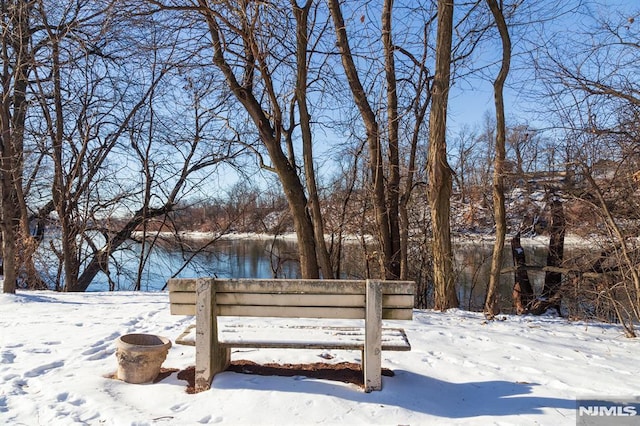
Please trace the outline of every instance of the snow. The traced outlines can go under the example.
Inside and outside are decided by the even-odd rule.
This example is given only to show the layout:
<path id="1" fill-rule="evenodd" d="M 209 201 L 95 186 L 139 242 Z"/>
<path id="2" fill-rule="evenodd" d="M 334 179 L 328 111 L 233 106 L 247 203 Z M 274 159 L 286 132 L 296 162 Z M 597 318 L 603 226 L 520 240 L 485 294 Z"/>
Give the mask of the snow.
<path id="1" fill-rule="evenodd" d="M 549 316 L 537 317 L 500 316 L 500 320 L 488 322 L 480 314 L 455 309 L 445 313 L 415 310 L 413 321 L 389 321 L 387 325 L 404 328 L 413 348 L 410 352 L 383 352 L 383 367 L 394 370 L 395 377 L 383 377 L 383 390 L 366 394 L 354 385 L 304 377 L 268 377 L 226 372 L 216 375 L 211 390 L 197 394 L 186 394 L 186 383 L 174 374 L 155 384 L 132 385 L 109 377 L 117 369 L 114 340 L 126 333 L 153 333 L 175 340 L 193 321 L 192 317 L 170 316 L 167 293 L 133 293 L 129 292 L 69 294 L 42 291 L 0 295 L 0 424 L 23 425 L 163 425 L 238 424 L 244 425 L 363 424 L 413 425 L 450 424 L 576 425 L 575 399 L 589 397 L 634 397 L 640 392 L 640 365 L 637 361 L 638 339 L 626 339 L 618 326 L 575 322 Z M 246 349 L 233 350 L 232 359 L 285 363 L 338 362 L 359 362 L 360 352 L 334 350 Z M 194 347 L 173 344 L 162 367 L 182 369 L 194 364 Z"/>

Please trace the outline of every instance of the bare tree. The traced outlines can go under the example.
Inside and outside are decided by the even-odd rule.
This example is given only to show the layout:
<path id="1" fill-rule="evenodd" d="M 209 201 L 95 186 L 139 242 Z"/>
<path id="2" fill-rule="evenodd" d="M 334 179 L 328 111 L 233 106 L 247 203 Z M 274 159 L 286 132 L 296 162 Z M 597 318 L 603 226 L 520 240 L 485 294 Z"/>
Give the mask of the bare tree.
<path id="1" fill-rule="evenodd" d="M 126 100 L 133 92 L 110 77 L 112 69 L 118 68 L 116 57 L 124 58 L 122 51 L 114 54 L 116 46 L 108 37 L 113 36 L 118 20 L 114 19 L 112 5 L 95 3 L 86 10 L 81 5 L 61 10 L 50 8 L 42 1 L 38 9 L 47 32 L 47 44 L 51 59 L 51 81 L 47 76 L 38 74 L 37 84 L 42 115 L 51 144 L 54 172 L 51 194 L 60 223 L 61 233 L 61 244 L 58 254 L 64 270 L 64 290 L 69 291 L 84 291 L 91 281 L 86 279 L 97 264 L 105 268 L 104 261 L 111 255 L 111 250 L 103 250 L 83 271 L 84 255 L 80 247 L 81 235 L 86 242 L 88 225 L 94 219 L 91 215 L 101 204 L 87 205 L 88 200 L 98 201 L 92 195 L 99 184 L 113 152 L 129 129 L 132 119 L 147 102 L 154 89 L 164 76 L 168 69 L 161 70 L 146 89 L 141 91 L 139 100 L 128 105 Z M 104 94 L 106 88 L 120 95 L 108 99 Z M 109 122 L 113 123 L 110 134 L 105 132 Z M 126 73 L 125 69 L 120 68 L 119 72 Z M 82 270 L 83 278 L 78 280 Z M 128 80 L 129 88 L 133 87 Z"/>
<path id="2" fill-rule="evenodd" d="M 572 209 L 578 209 L 595 222 L 591 235 L 595 245 L 601 248 L 587 264 L 598 273 L 609 272 L 608 276 L 598 278 L 597 294 L 607 295 L 606 300 L 620 322 L 626 325 L 628 335 L 634 334 L 632 325 L 640 316 L 640 285 L 636 242 L 638 216 L 637 183 L 632 178 L 639 168 L 638 133 L 638 121 L 640 106 L 639 90 L 636 77 L 639 63 L 637 5 L 618 9 L 606 9 L 606 13 L 596 13 L 571 30 L 561 28 L 548 36 L 563 40 L 563 44 L 549 43 L 539 48 L 536 64 L 537 75 L 547 83 L 539 94 L 549 100 L 546 117 L 554 124 L 557 132 L 563 134 L 565 162 L 561 167 L 568 169 L 567 184 L 558 195 L 569 200 Z M 587 287 L 588 280 L 581 275 L 580 279 L 562 281 L 562 288 L 575 290 Z M 567 209 L 566 226 L 572 226 L 571 210 Z M 591 295 L 587 303 L 594 306 L 598 305 Z M 549 293 L 555 293 L 558 285 L 548 287 Z M 603 253 L 607 254 L 607 259 L 602 261 Z"/>
<path id="3" fill-rule="evenodd" d="M 450 228 L 450 200 L 452 188 L 452 171 L 447 161 L 446 138 L 446 123 L 450 76 L 454 4 L 452 0 L 438 0 L 438 22 L 436 48 L 436 64 L 432 92 L 432 101 L 429 125 L 430 130 L 429 141 L 429 154 L 428 163 L 429 187 L 428 192 L 433 234 L 433 256 L 435 300 L 435 309 L 442 310 L 458 307 L 459 303 L 455 287 L 453 271 L 453 261 Z"/>
<path id="4" fill-rule="evenodd" d="M 499 32 L 502 44 L 502 60 L 500 70 L 494 82 L 494 99 L 496 115 L 496 152 L 494 164 L 493 187 L 493 196 L 494 218 L 496 226 L 496 236 L 493 249 L 491 268 L 484 309 L 485 316 L 492 318 L 500 311 L 497 301 L 497 289 L 499 284 L 506 233 L 506 218 L 504 177 L 506 152 L 506 123 L 504 101 L 504 85 L 509 72 L 511 56 L 511 44 L 508 27 L 501 7 L 496 0 L 486 0 Z"/>
<path id="5" fill-rule="evenodd" d="M 306 54 L 295 56 L 296 48 L 306 48 L 302 35 L 291 38 L 288 33 L 291 28 L 286 18 L 290 10 L 281 5 L 269 5 L 251 1 L 231 2 L 211 2 L 207 0 L 199 0 L 196 7 L 176 7 L 157 1 L 149 1 L 154 5 L 163 9 L 189 10 L 199 15 L 206 23 L 211 41 L 213 63 L 223 76 L 228 89 L 242 106 L 255 126 L 255 132 L 269 157 L 271 166 L 266 166 L 277 173 L 289 204 L 297 237 L 302 276 L 315 279 L 320 275 L 316 244 L 324 244 L 323 240 L 317 241 L 313 220 L 309 212 L 309 201 L 298 171 L 291 137 L 295 124 L 292 120 L 286 126 L 288 103 L 286 96 L 296 91 L 285 88 L 287 81 L 280 78 L 280 72 L 290 72 L 288 55 L 293 52 L 296 59 L 304 59 Z M 300 91 L 305 89 L 307 83 L 304 74 L 291 79 L 298 83 L 298 107 L 304 109 Z M 296 13 L 299 20 L 305 17 L 296 2 L 290 2 L 290 6 Z M 319 211 L 314 207 L 316 223 L 320 223 L 321 219 L 316 217 Z M 298 21 L 299 30 L 305 32 L 302 22 Z M 324 250 L 318 250 L 324 260 Z M 296 46 L 297 40 L 302 42 Z"/>
<path id="6" fill-rule="evenodd" d="M 4 280 L 3 292 L 14 293 L 22 256 L 33 251 L 29 228 L 29 217 L 23 190 L 24 148 L 25 126 L 29 104 L 27 97 L 30 79 L 36 64 L 35 58 L 40 46 L 34 39 L 34 17 L 36 1 L 0 1 L 1 25 L 0 55 L 2 64 L 0 114 L 0 182 L 1 210 L 0 229 L 2 233 L 2 256 Z"/>
<path id="7" fill-rule="evenodd" d="M 341 6 L 337 0 L 329 0 L 328 4 L 333 22 L 344 71 L 355 102 L 366 130 L 366 138 L 369 152 L 370 172 L 373 188 L 373 202 L 379 239 L 383 255 L 382 264 L 383 275 L 389 280 L 400 276 L 400 240 L 398 222 L 399 182 L 399 168 L 397 122 L 397 97 L 395 85 L 395 69 L 391 33 L 391 1 L 386 1 L 383 7 L 382 20 L 382 32 L 385 55 L 385 72 L 387 87 L 389 118 L 391 124 L 389 136 L 389 160 L 388 187 L 385 186 L 385 171 L 381 141 L 380 127 L 375 113 L 368 99 L 366 90 L 363 86 L 350 46 Z"/>
<path id="8" fill-rule="evenodd" d="M 290 0 L 296 22 L 296 73 L 295 96 L 300 118 L 299 122 L 303 148 L 303 158 L 306 184 L 309 196 L 309 210 L 313 225 L 315 237 L 315 244 L 318 260 L 323 277 L 327 279 L 334 277 L 334 270 L 325 240 L 325 232 L 324 221 L 321 209 L 314 163 L 312 130 L 311 125 L 312 121 L 307 99 L 309 66 L 308 53 L 310 49 L 309 42 L 310 35 L 309 26 L 309 14 L 313 5 L 313 0 L 307 0 L 301 7 L 296 0 Z M 292 138 L 292 132 L 287 137 Z"/>
<path id="9" fill-rule="evenodd" d="M 49 248 L 58 256 L 61 267 L 53 280 L 58 288 L 68 291 L 85 291 L 99 272 L 109 275 L 109 265 L 114 253 L 151 219 L 168 215 L 183 197 L 187 196 L 202 179 L 204 171 L 237 155 L 230 147 L 228 133 L 228 122 L 216 116 L 219 106 L 209 104 L 206 108 L 198 107 L 205 95 L 198 93 L 193 104 L 170 114 L 165 113 L 183 99 L 168 101 L 173 89 L 158 90 L 161 82 L 168 83 L 165 87 L 176 87 L 191 70 L 184 67 L 185 56 L 192 56 L 193 52 L 182 53 L 185 38 L 176 23 L 172 32 L 163 31 L 161 19 L 149 20 L 147 15 L 133 13 L 125 8 L 114 9 L 112 1 L 77 3 L 66 6 L 38 0 L 33 17 L 43 22 L 38 47 L 45 52 L 30 80 L 34 108 L 30 112 L 30 143 L 37 143 L 42 156 L 51 155 L 52 176 L 44 167 L 36 179 L 50 181 L 50 191 L 42 192 L 38 201 L 42 203 L 38 216 L 42 217 L 56 209 L 61 239 L 51 239 Z M 181 120 L 189 121 L 183 111 L 195 111 L 195 130 Z M 119 217 L 127 210 L 134 211 L 129 219 L 112 220 L 115 211 Z M 138 160 L 143 178 L 138 186 L 135 168 Z M 160 113 L 152 107 L 156 98 L 165 105 Z M 155 126 L 155 119 L 164 119 L 162 126 Z M 213 85 L 211 78 L 203 83 Z"/>

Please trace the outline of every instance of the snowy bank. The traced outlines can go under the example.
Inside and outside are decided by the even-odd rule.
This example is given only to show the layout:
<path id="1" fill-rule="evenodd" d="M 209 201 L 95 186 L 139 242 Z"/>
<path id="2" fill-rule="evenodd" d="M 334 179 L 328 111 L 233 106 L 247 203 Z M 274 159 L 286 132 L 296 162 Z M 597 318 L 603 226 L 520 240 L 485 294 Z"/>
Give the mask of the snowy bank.
<path id="1" fill-rule="evenodd" d="M 0 424 L 53 425 L 105 424 L 109 425 L 282 424 L 498 424 L 531 425 L 538 424 L 575 425 L 575 399 L 582 397 L 631 397 L 640 394 L 640 365 L 637 361 L 639 339 L 626 339 L 618 326 L 567 321 L 559 318 L 502 316 L 500 321 L 486 322 L 480 314 L 454 310 L 448 312 L 416 311 L 412 322 L 397 322 L 406 330 L 413 348 L 411 352 L 383 352 L 383 367 L 393 370 L 396 376 L 383 378 L 383 391 L 366 394 L 352 384 L 301 377 L 268 377 L 227 372 L 217 375 L 209 392 L 186 394 L 186 382 L 178 379 L 175 373 L 155 384 L 133 385 L 109 378 L 117 368 L 114 341 L 120 335 L 130 333 L 153 333 L 174 339 L 193 321 L 192 317 L 170 316 L 167 293 L 111 293 L 65 294 L 50 292 L 21 292 L 17 295 L 0 295 L 0 362 Z M 233 351 L 232 360 L 243 359 L 264 363 L 359 362 L 360 352 L 305 350 L 244 350 Z M 194 347 L 173 345 L 163 367 L 183 369 L 194 364 Z"/>

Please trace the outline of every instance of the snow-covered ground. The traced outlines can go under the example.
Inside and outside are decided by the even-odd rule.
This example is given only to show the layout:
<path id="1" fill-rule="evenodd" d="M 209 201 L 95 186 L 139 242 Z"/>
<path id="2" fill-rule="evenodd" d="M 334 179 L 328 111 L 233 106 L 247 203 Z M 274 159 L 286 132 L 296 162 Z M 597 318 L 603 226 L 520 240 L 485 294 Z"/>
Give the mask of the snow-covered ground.
<path id="1" fill-rule="evenodd" d="M 197 394 L 186 394 L 186 382 L 178 379 L 175 373 L 156 384 L 131 385 L 108 377 L 117 370 L 114 341 L 120 335 L 134 332 L 159 334 L 174 340 L 194 319 L 169 314 L 167 293 L 111 293 L 65 294 L 50 292 L 20 292 L 16 295 L 0 295 L 0 424 L 15 425 L 157 425 L 238 424 L 254 425 L 359 424 L 417 425 L 452 424 L 574 425 L 576 421 L 576 397 L 632 397 L 640 395 L 639 339 L 626 339 L 618 326 L 567 321 L 551 317 L 526 317 L 506 316 L 489 323 L 479 314 L 456 310 L 447 312 L 415 311 L 414 320 L 396 323 L 406 329 L 413 351 L 383 353 L 383 367 L 394 370 L 395 377 L 383 377 L 383 391 L 366 394 L 354 385 L 301 377 L 268 377 L 225 372 L 216 376 L 211 390 Z M 360 353 L 345 351 L 245 350 L 232 352 L 232 360 L 246 359 L 258 362 L 297 363 L 359 361 Z M 163 367 L 182 369 L 194 364 L 194 347 L 173 345 Z"/>

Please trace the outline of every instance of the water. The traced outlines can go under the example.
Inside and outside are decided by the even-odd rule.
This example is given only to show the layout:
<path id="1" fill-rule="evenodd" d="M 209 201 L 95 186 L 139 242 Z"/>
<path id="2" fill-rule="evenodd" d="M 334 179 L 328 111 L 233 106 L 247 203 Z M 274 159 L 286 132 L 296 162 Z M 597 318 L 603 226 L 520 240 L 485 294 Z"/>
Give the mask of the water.
<path id="1" fill-rule="evenodd" d="M 173 246 L 155 246 L 148 256 L 142 273 L 141 291 L 159 291 L 163 289 L 168 279 L 175 276 L 180 278 L 211 276 L 222 278 L 299 278 L 299 268 L 295 259 L 297 254 L 295 242 L 283 240 L 243 240 L 220 240 L 203 250 L 181 250 Z M 456 244 L 454 249 L 456 280 L 461 307 L 473 310 L 482 309 L 490 267 L 492 244 L 484 242 L 473 243 L 467 242 L 462 244 Z M 141 246 L 137 243 L 131 242 L 115 254 L 110 267 L 109 276 L 114 290 L 135 290 Z M 344 261 L 341 267 L 343 278 L 360 278 L 366 275 L 363 258 L 363 250 L 357 243 L 345 246 Z M 506 308 L 511 307 L 511 293 L 513 285 L 513 274 L 502 274 L 499 290 L 500 304 Z M 543 265 L 546 260 L 546 247 L 525 247 L 528 264 Z M 87 291 L 107 291 L 111 288 L 106 274 L 99 273 Z M 539 290 L 544 279 L 544 273 L 529 272 L 534 289 Z M 512 266 L 510 247 L 505 247 L 503 269 Z"/>
<path id="2" fill-rule="evenodd" d="M 492 250 L 492 243 L 484 242 L 466 242 L 462 244 L 456 244 L 454 250 L 456 277 L 456 283 L 458 283 L 458 295 L 461 307 L 470 310 L 482 310 L 490 273 Z M 510 310 L 512 303 L 512 291 L 514 283 L 514 273 L 505 273 L 501 275 L 498 290 L 498 304 L 506 311 Z M 546 264 L 547 248 L 542 246 L 524 246 L 527 264 L 542 266 Z M 539 294 L 544 282 L 544 271 L 528 271 L 529 278 L 535 293 Z M 503 253 L 502 269 L 511 268 L 513 264 L 511 250 L 508 240 Z"/>
<path id="3" fill-rule="evenodd" d="M 159 291 L 163 289 L 168 279 L 173 277 L 188 278 L 211 276 L 222 278 L 271 278 L 275 276 L 282 278 L 294 278 L 299 276 L 299 266 L 295 260 L 296 252 L 296 243 L 280 240 L 219 240 L 209 247 L 199 250 L 182 250 L 176 247 L 156 246 L 149 253 L 142 273 L 141 290 L 148 291 Z M 115 256 L 117 267 L 110 270 L 110 278 L 115 284 L 115 290 L 134 290 L 141 248 L 140 244 L 131 242 L 124 250 L 120 250 Z M 109 291 L 109 281 L 104 273 L 100 273 L 88 289 L 90 291 Z"/>

